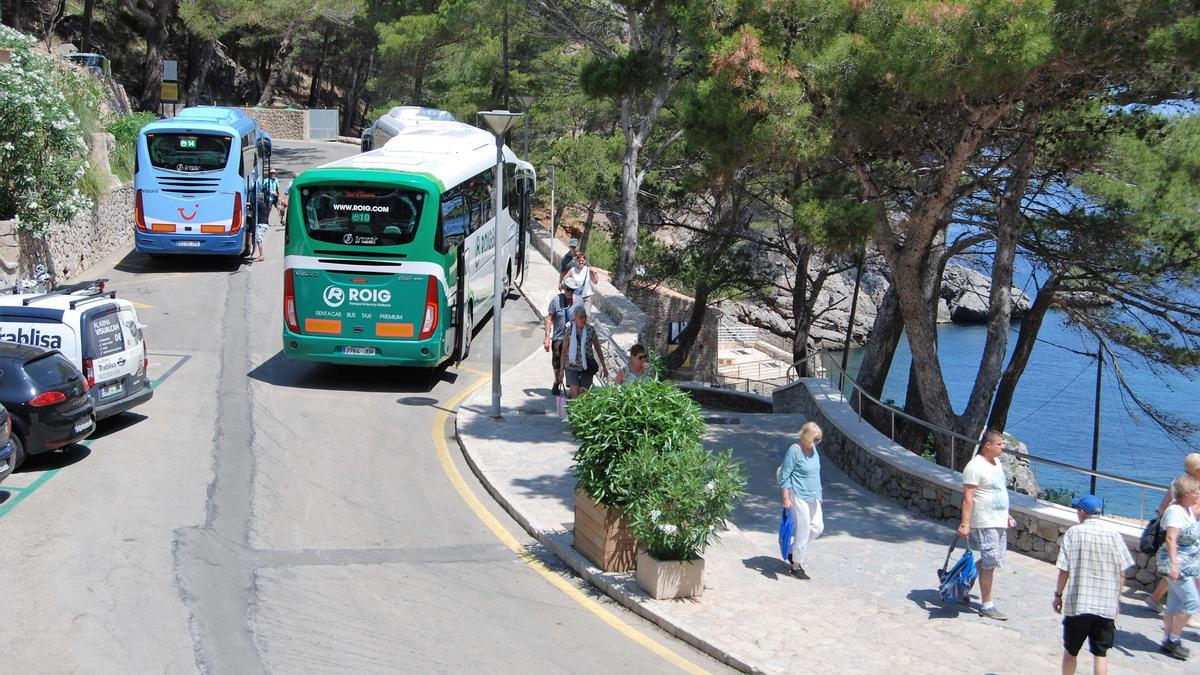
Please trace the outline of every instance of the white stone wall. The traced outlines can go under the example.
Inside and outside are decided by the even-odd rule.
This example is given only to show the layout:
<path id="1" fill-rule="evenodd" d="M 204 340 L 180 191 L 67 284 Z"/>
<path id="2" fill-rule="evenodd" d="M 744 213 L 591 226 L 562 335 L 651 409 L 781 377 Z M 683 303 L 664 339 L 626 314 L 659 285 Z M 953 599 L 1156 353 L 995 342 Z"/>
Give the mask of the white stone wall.
<path id="1" fill-rule="evenodd" d="M 268 132 L 274 140 L 284 139 L 295 140 L 308 140 L 308 118 L 307 111 L 302 109 L 266 108 L 249 107 L 241 109 L 246 115 L 254 119 L 260 128 Z"/>

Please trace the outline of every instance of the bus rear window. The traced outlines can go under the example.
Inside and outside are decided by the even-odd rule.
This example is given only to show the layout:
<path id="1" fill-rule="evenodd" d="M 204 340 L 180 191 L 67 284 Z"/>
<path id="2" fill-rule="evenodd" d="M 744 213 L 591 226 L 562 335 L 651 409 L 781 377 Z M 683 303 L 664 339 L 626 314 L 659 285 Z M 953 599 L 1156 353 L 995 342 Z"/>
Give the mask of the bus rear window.
<path id="1" fill-rule="evenodd" d="M 147 148 L 151 163 L 156 168 L 187 172 L 195 172 L 221 170 L 226 167 L 233 137 L 207 134 L 159 133 L 146 134 Z"/>
<path id="2" fill-rule="evenodd" d="M 310 238 L 321 242 L 357 246 L 389 246 L 407 244 L 415 238 L 425 195 L 421 192 L 399 188 L 373 187 L 345 187 L 317 186 L 301 188 L 300 193 L 301 205 L 306 232 Z"/>

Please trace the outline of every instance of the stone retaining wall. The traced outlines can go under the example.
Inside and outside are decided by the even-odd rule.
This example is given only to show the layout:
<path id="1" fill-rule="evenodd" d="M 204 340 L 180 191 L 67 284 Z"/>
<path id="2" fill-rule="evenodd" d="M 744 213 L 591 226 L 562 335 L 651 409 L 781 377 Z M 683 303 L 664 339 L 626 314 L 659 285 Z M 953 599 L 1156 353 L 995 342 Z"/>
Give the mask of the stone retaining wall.
<path id="1" fill-rule="evenodd" d="M 896 500 L 911 511 L 956 527 L 959 521 L 962 496 L 961 474 L 930 462 L 894 443 L 857 415 L 828 381 L 816 378 L 806 378 L 775 390 L 773 397 L 774 413 L 800 413 L 819 424 L 823 431 L 822 454 L 865 488 Z M 1039 501 L 1027 495 L 1010 492 L 1010 512 L 1017 524 L 1008 539 L 1010 549 L 1049 562 L 1056 561 L 1062 532 L 1078 523 L 1074 509 Z M 1156 561 L 1137 550 L 1141 528 L 1132 524 L 1106 521 L 1123 536 L 1137 563 L 1136 573 L 1127 578 L 1128 586 L 1149 591 L 1155 582 Z"/>
<path id="2" fill-rule="evenodd" d="M 248 107 L 241 109 L 246 115 L 254 119 L 260 128 L 268 132 L 274 140 L 284 139 L 295 140 L 308 140 L 308 110 L 298 109 Z"/>
<path id="3" fill-rule="evenodd" d="M 105 196 L 92 208 L 76 216 L 71 222 L 52 226 L 44 239 L 50 258 L 48 267 L 53 270 L 58 284 L 70 281 L 118 249 L 129 246 L 132 242 L 133 192 L 132 185 L 121 185 Z M 16 225 L 14 221 L 0 221 L 0 286 L 11 286 L 18 278 L 18 264 L 21 254 Z"/>

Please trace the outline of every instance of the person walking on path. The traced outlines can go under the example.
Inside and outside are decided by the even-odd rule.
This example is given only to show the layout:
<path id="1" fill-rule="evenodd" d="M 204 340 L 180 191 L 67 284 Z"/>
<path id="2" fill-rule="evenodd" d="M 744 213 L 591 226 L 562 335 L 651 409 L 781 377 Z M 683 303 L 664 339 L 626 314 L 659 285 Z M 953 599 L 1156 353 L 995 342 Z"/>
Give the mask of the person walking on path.
<path id="1" fill-rule="evenodd" d="M 1007 616 L 994 606 L 993 599 L 993 583 L 995 570 L 1002 566 L 1007 546 L 1007 529 L 1015 526 L 1015 522 L 1009 514 L 1009 500 L 1005 473 L 999 459 L 1005 445 L 1003 434 L 990 428 L 984 435 L 983 443 L 977 455 L 971 459 L 963 470 L 963 498 L 961 508 L 961 520 L 956 532 L 964 539 L 974 536 L 980 554 L 979 577 L 981 597 L 981 606 L 979 612 L 982 616 L 1001 621 L 1007 620 Z"/>
<path id="2" fill-rule="evenodd" d="M 1063 614 L 1063 642 L 1062 675 L 1073 675 L 1076 670 L 1078 654 L 1086 638 L 1093 657 L 1093 674 L 1107 675 L 1107 652 L 1114 644 L 1115 622 L 1119 614 L 1119 601 L 1125 578 L 1125 571 L 1135 563 L 1121 535 L 1095 517 L 1103 514 L 1103 500 L 1091 494 L 1072 500 L 1080 524 L 1072 527 L 1063 535 L 1056 564 L 1059 571 L 1052 607 L 1056 613 Z"/>
<path id="3" fill-rule="evenodd" d="M 615 377 L 614 382 L 617 385 L 634 382 L 652 377 L 651 371 L 647 364 L 647 350 L 644 345 L 639 343 L 634 345 L 629 349 L 630 359 L 628 364 L 622 367 Z"/>
<path id="4" fill-rule="evenodd" d="M 1167 579 L 1161 578 L 1147 602 L 1149 607 L 1158 613 L 1162 612 L 1164 603 L 1168 588 Z M 1184 460 L 1184 473 L 1200 481 L 1200 453 L 1189 453 Z M 1171 490 L 1167 489 L 1157 511 L 1160 524 L 1165 511 L 1172 501 Z M 1198 623 L 1199 617 L 1192 617 L 1188 625 L 1192 627 L 1200 627 Z M 1200 585 L 1200 577 L 1196 581 Z"/>
<path id="5" fill-rule="evenodd" d="M 263 244 L 266 232 L 269 226 L 269 219 L 272 208 L 268 200 L 266 193 L 260 193 L 258 201 L 256 205 L 257 211 L 257 216 L 253 238 L 254 244 L 252 248 L 252 262 L 261 262 L 265 260 L 265 252 Z"/>
<path id="6" fill-rule="evenodd" d="M 575 294 L 575 288 L 573 279 L 563 279 L 560 288 L 560 293 L 553 297 L 546 311 L 544 349 L 551 353 L 554 372 L 554 379 L 552 389 L 552 395 L 559 396 L 561 384 L 561 362 L 562 344 L 566 330 L 573 316 L 574 307 L 582 306 Z"/>
<path id="7" fill-rule="evenodd" d="M 788 559 L 791 566 L 790 573 L 797 578 L 807 580 L 811 578 L 803 567 L 809 542 L 820 536 L 824 529 L 822 506 L 823 499 L 820 468 L 820 458 L 817 448 L 823 437 L 822 431 L 816 423 L 808 422 L 801 427 L 799 434 L 799 444 L 792 444 L 787 450 L 780 471 L 780 484 L 784 509 L 790 510 L 795 529 L 792 547 Z"/>
<path id="8" fill-rule="evenodd" d="M 577 305 L 572 310 L 573 320 L 565 332 L 560 354 L 560 360 L 563 365 L 562 373 L 569 388 L 569 396 L 573 399 L 591 388 L 594 376 L 598 369 L 602 369 L 607 380 L 609 372 L 603 356 L 601 345 L 597 334 L 587 321 L 587 312 L 583 306 Z M 594 354 L 594 361 L 588 354 L 590 348 Z"/>
<path id="9" fill-rule="evenodd" d="M 564 278 L 573 278 L 576 284 L 577 294 L 585 308 L 591 310 L 590 299 L 594 293 L 593 284 L 598 283 L 598 275 L 590 266 L 584 253 L 578 253 L 575 267 L 564 273 Z"/>
<path id="10" fill-rule="evenodd" d="M 262 191 L 266 197 L 271 210 L 275 208 L 279 202 L 279 193 L 280 187 L 278 177 L 278 171 L 271 168 L 269 177 L 262 180 Z"/>
<path id="11" fill-rule="evenodd" d="M 573 237 L 569 243 L 569 250 L 560 261 L 559 270 L 561 276 L 569 271 L 575 265 L 579 240 Z"/>
<path id="12" fill-rule="evenodd" d="M 1168 580 L 1168 594 L 1163 620 L 1164 638 L 1159 651 L 1175 659 L 1186 660 L 1190 651 L 1182 645 L 1182 633 L 1190 615 L 1200 614 L 1200 591 L 1195 580 L 1200 576 L 1200 525 L 1195 512 L 1200 506 L 1200 480 L 1184 474 L 1176 479 L 1172 486 L 1173 501 L 1164 512 L 1162 526 L 1165 532 L 1165 540 L 1157 555 L 1158 573 Z"/>

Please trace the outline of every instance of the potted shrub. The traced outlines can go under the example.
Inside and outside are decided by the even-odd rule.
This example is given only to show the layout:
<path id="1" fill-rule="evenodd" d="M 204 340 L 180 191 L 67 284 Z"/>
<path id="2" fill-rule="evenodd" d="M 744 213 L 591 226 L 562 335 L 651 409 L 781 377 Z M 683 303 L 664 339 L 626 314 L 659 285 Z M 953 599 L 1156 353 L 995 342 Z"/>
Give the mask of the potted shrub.
<path id="1" fill-rule="evenodd" d="M 663 599 L 698 596 L 702 593 L 704 560 L 701 556 L 709 544 L 718 539 L 717 529 L 724 526 L 742 492 L 745 482 L 740 465 L 733 460 L 731 449 L 718 453 L 708 452 L 697 437 L 693 442 L 666 453 L 655 453 L 652 448 L 640 448 L 625 461 L 626 476 L 637 484 L 629 508 L 632 531 L 640 545 L 637 558 L 636 577 L 640 587 L 655 599 Z"/>
<path id="2" fill-rule="evenodd" d="M 705 427 L 700 410 L 687 395 L 672 384 L 649 379 L 622 386 L 596 389 L 571 402 L 566 422 L 580 444 L 573 457 L 576 486 L 574 547 L 604 571 L 631 571 L 636 566 L 636 544 L 624 514 L 633 491 L 632 479 L 623 462 L 639 447 L 650 453 L 662 453 L 696 442 Z"/>

